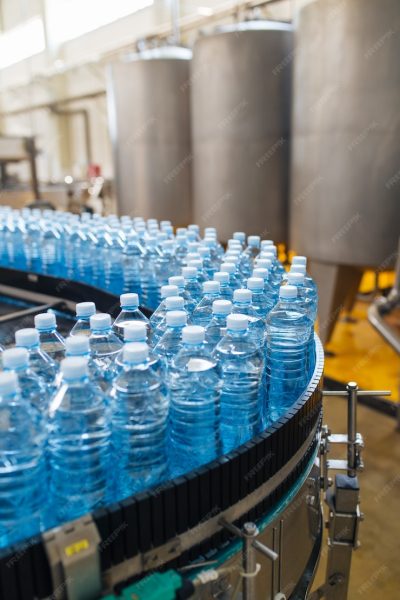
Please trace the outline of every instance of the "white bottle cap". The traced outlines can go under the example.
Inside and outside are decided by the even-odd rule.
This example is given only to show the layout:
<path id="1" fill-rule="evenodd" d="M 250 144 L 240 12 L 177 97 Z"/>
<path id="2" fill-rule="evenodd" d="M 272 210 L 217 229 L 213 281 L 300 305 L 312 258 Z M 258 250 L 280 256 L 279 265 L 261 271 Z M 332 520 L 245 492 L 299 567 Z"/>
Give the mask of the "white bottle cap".
<path id="1" fill-rule="evenodd" d="M 8 372 L 4 372 L 0 373 L 0 396 L 6 395 L 14 393 L 18 390 L 18 379 L 16 373 L 12 371 Z"/>
<path id="2" fill-rule="evenodd" d="M 229 247 L 225 254 L 225 257 L 232 256 L 232 257 L 236 257 L 240 256 L 241 252 L 240 246 L 236 246 L 238 247 Z"/>
<path id="3" fill-rule="evenodd" d="M 221 283 L 229 283 L 229 273 L 220 271 L 215 273 L 214 273 L 213 277 L 214 281 L 217 281 Z"/>
<path id="4" fill-rule="evenodd" d="M 89 337 L 82 335 L 74 335 L 66 339 L 66 356 L 80 356 L 85 355 L 89 353 Z"/>
<path id="5" fill-rule="evenodd" d="M 290 271 L 289 271 L 287 275 L 287 278 L 288 284 L 292 285 L 300 285 L 304 284 L 304 275 L 301 273 Z"/>
<path id="6" fill-rule="evenodd" d="M 228 250 L 229 249 L 237 249 L 240 251 L 242 247 L 240 241 L 236 239 L 229 239 L 227 243 Z"/>
<path id="7" fill-rule="evenodd" d="M 306 266 L 301 264 L 292 264 L 289 272 L 298 273 L 300 273 L 304 275 L 305 277 L 306 273 Z"/>
<path id="8" fill-rule="evenodd" d="M 178 293 L 178 287 L 175 285 L 165 285 L 161 287 L 161 296 L 162 298 L 166 298 L 172 296 L 176 296 Z"/>
<path id="9" fill-rule="evenodd" d="M 292 298 L 296 298 L 297 296 L 297 287 L 290 285 L 284 285 L 280 287 L 279 292 L 279 297 L 283 299 Z"/>
<path id="10" fill-rule="evenodd" d="M 204 238 L 203 243 L 206 247 L 210 248 L 214 248 L 216 245 L 216 239 L 217 238 L 208 236 Z"/>
<path id="11" fill-rule="evenodd" d="M 246 238 L 246 236 L 245 232 L 241 232 L 239 231 L 233 233 L 233 237 L 235 240 L 239 240 L 241 242 L 245 242 Z"/>
<path id="12" fill-rule="evenodd" d="M 171 296 L 167 298 L 166 299 L 165 303 L 166 309 L 167 311 L 176 310 L 182 310 L 184 307 L 184 299 L 180 296 Z"/>
<path id="13" fill-rule="evenodd" d="M 177 235 L 182 234 L 182 233 L 186 234 L 187 230 L 187 228 L 185 227 L 178 227 L 176 230 Z"/>
<path id="14" fill-rule="evenodd" d="M 209 234 L 210 233 L 216 234 L 217 233 L 217 229 L 214 227 L 206 227 L 204 230 L 205 235 Z"/>
<path id="15" fill-rule="evenodd" d="M 192 326 L 187 326 L 183 328 L 182 333 L 182 342 L 189 344 L 198 344 L 204 342 L 205 336 L 205 330 L 203 326 L 190 325 Z"/>
<path id="16" fill-rule="evenodd" d="M 4 350 L 2 357 L 3 367 L 10 370 L 15 369 L 22 367 L 27 366 L 29 361 L 29 355 L 27 349 L 22 347 L 18 347 Z"/>
<path id="17" fill-rule="evenodd" d="M 255 263 L 257 268 L 264 268 L 268 269 L 271 267 L 272 261 L 269 259 L 263 258 L 261 258 L 255 261 Z"/>
<path id="18" fill-rule="evenodd" d="M 262 259 L 265 260 L 270 260 L 272 264 L 272 262 L 275 260 L 275 255 L 273 252 L 269 251 L 262 250 L 256 260 Z"/>
<path id="19" fill-rule="evenodd" d="M 123 328 L 123 332 L 124 342 L 147 342 L 147 328 L 145 322 L 141 321 L 134 321 L 132 322 L 128 322 Z"/>
<path id="20" fill-rule="evenodd" d="M 161 247 L 165 250 L 172 249 L 174 246 L 174 240 L 164 239 L 162 241 Z M 162 235 L 161 233 L 160 236 Z"/>
<path id="21" fill-rule="evenodd" d="M 206 258 L 210 257 L 210 249 L 207 247 L 199 247 L 198 251 L 201 257 L 206 257 Z"/>
<path id="22" fill-rule="evenodd" d="M 233 294 L 233 298 L 234 302 L 239 302 L 249 304 L 251 304 L 252 298 L 252 293 L 250 289 L 236 289 Z"/>
<path id="23" fill-rule="evenodd" d="M 39 333 L 37 329 L 33 328 L 25 328 L 19 330 L 15 332 L 15 339 L 17 347 L 24 347 L 28 348 L 33 346 L 37 346 L 39 343 Z"/>
<path id="24" fill-rule="evenodd" d="M 248 318 L 246 315 L 240 314 L 230 314 L 227 318 L 227 328 L 231 330 L 240 331 L 245 331 L 248 327 Z"/>
<path id="25" fill-rule="evenodd" d="M 228 274 L 232 274 L 234 273 L 236 269 L 234 264 L 229 262 L 225 262 L 221 264 L 220 269 L 223 272 L 230 273 Z"/>
<path id="26" fill-rule="evenodd" d="M 182 327 L 186 325 L 187 321 L 187 315 L 185 311 L 179 310 L 174 310 L 166 313 L 166 322 L 167 326 L 172 327 Z"/>
<path id="27" fill-rule="evenodd" d="M 304 265 L 306 268 L 307 264 L 307 258 L 306 256 L 302 256 L 298 255 L 300 256 L 294 256 L 292 260 L 292 265 Z"/>
<path id="28" fill-rule="evenodd" d="M 39 314 L 34 317 L 34 322 L 35 326 L 39 331 L 49 329 L 56 327 L 56 318 L 54 313 L 48 312 Z"/>
<path id="29" fill-rule="evenodd" d="M 247 286 L 249 290 L 262 290 L 264 287 L 264 281 L 262 278 L 258 277 L 249 277 L 247 281 Z"/>
<path id="30" fill-rule="evenodd" d="M 232 309 L 232 303 L 231 301 L 222 299 L 223 300 L 217 300 L 213 301 L 212 306 L 212 310 L 213 314 L 224 315 L 228 315 L 231 313 Z"/>
<path id="31" fill-rule="evenodd" d="M 88 372 L 88 358 L 83 357 L 74 356 L 76 357 L 68 357 L 61 361 L 61 371 L 63 376 L 66 381 L 71 380 L 80 379 L 85 376 Z"/>
<path id="32" fill-rule="evenodd" d="M 195 224 L 191 224 L 188 226 L 188 230 L 195 231 L 197 234 L 200 230 L 199 225 Z"/>
<path id="33" fill-rule="evenodd" d="M 267 247 L 271 246 L 275 245 L 274 244 L 273 240 L 270 240 L 265 239 L 261 240 L 261 248 L 264 249 L 264 248 L 267 249 Z"/>
<path id="34" fill-rule="evenodd" d="M 81 302 L 76 304 L 76 315 L 79 317 L 85 317 L 90 316 L 96 313 L 96 307 L 94 302 Z"/>
<path id="35" fill-rule="evenodd" d="M 205 282 L 204 282 L 202 287 L 203 289 L 203 293 L 219 293 L 220 291 L 220 282 L 218 281 L 207 281 Z"/>
<path id="36" fill-rule="evenodd" d="M 268 269 L 259 267 L 261 268 L 255 268 L 253 271 L 252 276 L 255 277 L 259 277 L 263 279 L 264 280 L 268 279 L 269 273 Z"/>
<path id="37" fill-rule="evenodd" d="M 127 307 L 132 307 L 137 308 L 139 305 L 139 298 L 137 293 L 125 293 L 120 295 L 120 304 L 122 308 Z"/>
<path id="38" fill-rule="evenodd" d="M 185 287 L 184 286 L 184 277 L 182 276 L 173 276 L 169 277 L 168 281 L 170 285 L 175 285 L 179 288 Z"/>
<path id="39" fill-rule="evenodd" d="M 147 343 L 139 342 L 133 342 L 125 345 L 123 349 L 123 363 L 129 363 L 138 364 L 146 361 L 149 355 L 149 348 Z"/>
<path id="40" fill-rule="evenodd" d="M 187 279 L 196 278 L 197 274 L 197 268 L 195 267 L 183 267 L 182 270 L 182 274 L 185 280 Z"/>
<path id="41" fill-rule="evenodd" d="M 200 254 L 196 251 L 190 251 L 186 256 L 186 262 L 188 266 L 190 266 L 189 263 L 191 261 L 200 259 Z"/>
<path id="42" fill-rule="evenodd" d="M 260 236 L 252 235 L 253 236 L 248 236 L 248 245 L 252 247 L 259 247 L 260 245 Z"/>
<path id="43" fill-rule="evenodd" d="M 273 254 L 275 258 L 277 255 L 277 249 L 275 245 L 272 245 L 268 247 L 268 251 L 271 251 Z"/>
<path id="44" fill-rule="evenodd" d="M 111 326 L 111 316 L 107 313 L 97 313 L 99 314 L 92 315 L 90 318 L 90 329 L 93 330 L 106 330 L 110 328 Z"/>
<path id="45" fill-rule="evenodd" d="M 203 263 L 202 259 L 195 259 L 197 260 L 192 260 L 188 261 L 187 266 L 196 268 L 196 270 L 201 271 L 203 267 Z"/>

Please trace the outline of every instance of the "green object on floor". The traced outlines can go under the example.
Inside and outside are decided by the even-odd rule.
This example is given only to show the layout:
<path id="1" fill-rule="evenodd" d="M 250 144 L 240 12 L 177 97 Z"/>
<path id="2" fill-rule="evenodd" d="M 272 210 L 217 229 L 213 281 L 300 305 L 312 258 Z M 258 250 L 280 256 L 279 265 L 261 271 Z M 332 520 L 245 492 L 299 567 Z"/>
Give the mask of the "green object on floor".
<path id="1" fill-rule="evenodd" d="M 175 600 L 176 596 L 176 591 L 182 587 L 182 578 L 177 572 L 170 570 L 163 573 L 154 573 L 135 583 L 125 588 L 119 596 L 109 595 L 100 600 Z"/>

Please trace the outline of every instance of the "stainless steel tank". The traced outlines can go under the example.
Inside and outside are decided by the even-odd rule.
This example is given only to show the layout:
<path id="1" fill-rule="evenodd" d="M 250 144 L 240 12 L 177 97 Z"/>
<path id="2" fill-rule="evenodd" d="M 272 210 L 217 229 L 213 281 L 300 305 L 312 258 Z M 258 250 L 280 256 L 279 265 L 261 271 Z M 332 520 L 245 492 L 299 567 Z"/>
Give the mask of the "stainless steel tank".
<path id="1" fill-rule="evenodd" d="M 107 85 L 109 124 L 113 150 L 117 199 L 120 213 L 134 214 L 147 218 L 170 219 L 176 224 L 187 224 L 191 219 L 191 165 L 192 159 L 190 137 L 190 77 L 189 70 L 191 51 L 177 47 L 163 47 L 142 52 L 110 65 Z"/>
<path id="2" fill-rule="evenodd" d="M 399 58 L 400 54 L 400 3 L 396 0 L 354 0 L 347 2 L 340 0 L 318 0 L 304 7 L 298 15 L 295 37 L 292 131 L 292 169 L 290 215 L 290 229 L 291 247 L 312 259 L 312 271 L 320 284 L 322 298 L 320 317 L 326 329 L 320 336 L 326 342 L 330 336 L 341 306 L 349 304 L 347 295 L 354 296 L 364 268 L 369 267 L 380 269 L 388 268 L 394 261 L 400 229 L 400 120 L 399 116 L 400 86 Z"/>
<path id="3" fill-rule="evenodd" d="M 192 94 L 193 182 L 194 220 L 202 226 L 212 225 L 216 227 L 222 240 L 228 239 L 235 230 L 243 230 L 279 241 L 285 241 L 287 228 L 288 146 L 292 49 L 292 27 L 284 22 L 254 21 L 224 27 L 214 34 L 199 39 L 194 47 L 191 69 Z"/>

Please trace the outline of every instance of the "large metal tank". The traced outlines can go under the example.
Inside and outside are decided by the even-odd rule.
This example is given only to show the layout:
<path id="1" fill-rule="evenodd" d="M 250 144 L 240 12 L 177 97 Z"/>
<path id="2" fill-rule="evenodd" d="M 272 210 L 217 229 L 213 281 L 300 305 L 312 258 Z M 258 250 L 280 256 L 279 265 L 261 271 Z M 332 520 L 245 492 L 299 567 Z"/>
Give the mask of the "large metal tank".
<path id="1" fill-rule="evenodd" d="M 194 47 L 191 69 L 192 94 L 191 98 L 192 116 L 194 199 L 194 220 L 202 226 L 212 225 L 217 227 L 221 239 L 227 240 L 236 229 L 272 238 L 277 242 L 286 240 L 287 219 L 288 145 L 292 48 L 292 27 L 284 22 L 254 21 L 224 27 L 214 34 L 199 39 Z"/>
<path id="2" fill-rule="evenodd" d="M 394 261 L 400 229 L 400 118 L 399 114 L 400 92 L 400 4 L 398 0 L 350 0 L 318 0 L 304 7 L 298 15 L 295 37 L 292 137 L 292 170 L 290 220 L 291 247 L 296 251 L 309 256 L 312 261 L 311 269 L 321 290 L 320 317 L 324 330 L 320 334 L 324 342 L 328 341 L 342 304 L 352 306 L 347 294 L 353 297 L 365 267 L 388 268 Z"/>
<path id="3" fill-rule="evenodd" d="M 114 62 L 109 68 L 107 89 L 109 114 L 109 125 L 113 149 L 117 197 L 119 212 L 138 215 L 147 218 L 169 219 L 178 224 L 187 224 L 191 218 L 191 163 L 192 159 L 190 137 L 190 75 L 189 70 L 191 51 L 177 47 L 161 47 L 136 54 L 123 61 Z"/>

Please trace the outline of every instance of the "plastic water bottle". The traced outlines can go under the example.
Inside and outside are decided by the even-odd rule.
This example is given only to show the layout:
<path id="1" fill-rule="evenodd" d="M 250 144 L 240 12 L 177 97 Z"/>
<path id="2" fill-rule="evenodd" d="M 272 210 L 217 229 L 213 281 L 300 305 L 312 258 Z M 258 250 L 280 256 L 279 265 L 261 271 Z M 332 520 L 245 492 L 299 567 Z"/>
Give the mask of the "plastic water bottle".
<path id="1" fill-rule="evenodd" d="M 279 286 L 276 286 L 271 283 L 268 269 L 264 268 L 255 268 L 252 273 L 252 277 L 262 278 L 264 282 L 264 291 L 265 297 L 269 305 L 270 310 L 274 307 L 278 299 L 279 293 Z"/>
<path id="2" fill-rule="evenodd" d="M 214 281 L 218 281 L 220 284 L 220 298 L 227 300 L 232 301 L 233 297 L 233 291 L 229 283 L 230 277 L 228 272 L 217 271 L 219 272 L 214 273 L 214 278 L 213 276 Z"/>
<path id="3" fill-rule="evenodd" d="M 186 256 L 188 252 L 188 243 L 186 234 L 186 230 L 182 230 L 182 228 L 178 228 L 176 235 L 175 246 L 175 256 L 177 261 L 179 265 L 183 266 L 186 261 Z"/>
<path id="4" fill-rule="evenodd" d="M 305 286 L 309 291 L 310 295 L 313 299 L 315 304 L 315 312 L 317 312 L 318 304 L 318 291 L 317 286 L 315 282 L 312 277 L 307 274 L 306 270 L 307 264 L 307 260 L 305 256 L 294 256 L 292 262 L 291 268 L 290 270 L 294 272 L 299 272 L 303 274 L 305 278 L 304 281 Z"/>
<path id="5" fill-rule="evenodd" d="M 229 277 L 229 286 L 231 289 L 233 291 L 241 286 L 241 284 L 240 280 L 237 275 L 237 271 L 236 267 L 233 263 L 229 263 L 225 262 L 221 264 L 220 269 L 223 273 L 224 272 L 228 273 Z"/>
<path id="6" fill-rule="evenodd" d="M 221 299 L 219 300 L 214 300 L 212 307 L 212 317 L 205 329 L 205 340 L 211 351 L 213 350 L 226 333 L 226 321 L 227 317 L 232 311 L 232 301 Z"/>
<path id="7" fill-rule="evenodd" d="M 42 525 L 41 510 L 47 499 L 47 489 L 44 463 L 46 436 L 45 422 L 40 412 L 22 398 L 19 392 L 17 375 L 13 372 L 0 373 L 0 421 L 1 425 L 0 449 L 0 547 L 6 547 L 20 540 L 31 536 L 39 532 Z"/>
<path id="8" fill-rule="evenodd" d="M 179 276 L 174 276 L 170 277 L 168 281 L 170 285 L 176 285 L 178 288 L 178 293 L 184 300 L 184 307 L 188 315 L 192 313 L 194 309 L 197 305 L 197 303 L 192 297 L 188 291 L 185 287 L 185 278 L 181 275 Z"/>
<path id="9" fill-rule="evenodd" d="M 174 357 L 178 352 L 181 346 L 182 332 L 187 323 L 187 315 L 185 311 L 179 310 L 173 310 L 166 313 L 166 330 L 154 347 L 154 352 L 165 360 L 166 364 L 169 365 Z"/>
<path id="10" fill-rule="evenodd" d="M 211 461 L 218 457 L 221 452 L 220 419 L 220 369 L 216 360 L 212 355 L 204 342 L 205 336 L 204 328 L 199 326 L 188 326 L 183 329 L 182 336 L 182 348 L 172 360 L 170 371 L 170 433 L 171 455 L 171 469 L 174 476 L 186 472 Z"/>
<path id="11" fill-rule="evenodd" d="M 238 314 L 243 314 L 247 316 L 248 320 L 249 336 L 259 348 L 263 349 L 264 345 L 265 331 L 265 324 L 262 318 L 258 315 L 256 310 L 252 305 L 252 292 L 248 289 L 238 289 L 234 291 L 233 300 L 233 307 L 232 312 Z"/>
<path id="12" fill-rule="evenodd" d="M 50 496 L 49 525 L 57 524 L 77 518 L 103 505 L 107 500 L 107 488 L 111 470 L 110 457 L 110 416 L 105 395 L 88 378 L 87 359 L 80 357 L 71 357 L 61 361 L 62 385 L 50 404 L 48 426 L 48 449 L 50 472 Z"/>
<path id="13" fill-rule="evenodd" d="M 205 274 L 208 279 L 212 280 L 214 273 L 218 270 L 218 266 L 212 262 L 210 249 L 207 247 L 200 247 L 198 251 L 201 258 L 203 262 L 203 270 Z"/>
<path id="14" fill-rule="evenodd" d="M 66 339 L 66 357 L 81 357 L 87 359 L 88 371 L 88 377 L 93 383 L 101 388 L 104 384 L 104 379 L 103 374 L 99 369 L 94 359 L 90 353 L 90 348 L 89 337 L 80 334 L 79 335 L 75 335 Z M 58 383 L 60 383 L 61 377 L 58 378 Z"/>
<path id="15" fill-rule="evenodd" d="M 115 499 L 119 500 L 148 487 L 155 485 L 167 476 L 167 451 L 168 392 L 162 377 L 150 366 L 148 345 L 143 343 L 128 343 L 123 350 L 123 369 L 113 382 L 112 395 L 112 450 L 114 463 L 116 467 L 114 489 Z"/>
<path id="16" fill-rule="evenodd" d="M 108 235 L 104 235 L 108 246 L 105 247 L 104 257 L 104 263 L 103 267 L 104 271 L 104 279 L 105 289 L 118 296 L 123 290 L 124 285 L 123 276 L 123 253 L 124 245 L 119 233 L 119 226 L 117 222 L 110 225 Z"/>
<path id="17" fill-rule="evenodd" d="M 304 312 L 300 310 L 297 301 L 297 288 L 290 285 L 280 287 L 280 295 L 278 304 L 269 314 L 266 321 L 267 353 L 266 373 L 268 401 L 272 420 L 277 420 L 298 398 L 304 390 L 308 382 L 307 359 L 307 346 L 310 338 L 312 325 L 310 320 Z"/>
<path id="18" fill-rule="evenodd" d="M 81 335 L 89 337 L 91 332 L 90 329 L 90 317 L 96 313 L 96 305 L 92 302 L 82 302 L 76 304 L 76 314 L 77 320 L 75 324 L 70 332 L 70 336 Z"/>
<path id="19" fill-rule="evenodd" d="M 45 220 L 44 222 L 41 246 L 41 269 L 43 273 L 54 276 L 59 276 L 60 274 L 59 270 L 60 264 L 60 251 L 61 237 L 57 228 L 51 220 Z"/>
<path id="20" fill-rule="evenodd" d="M 30 217 L 26 223 L 24 239 L 24 249 L 27 265 L 27 270 L 36 273 L 40 273 L 42 265 L 41 262 L 41 240 L 42 234 L 38 220 L 34 217 Z"/>
<path id="21" fill-rule="evenodd" d="M 169 297 L 178 296 L 178 287 L 174 285 L 163 285 L 161 288 L 161 302 L 157 308 L 153 313 L 150 318 L 150 326 L 152 331 L 154 331 L 165 317 L 166 311 L 166 299 Z"/>
<path id="22" fill-rule="evenodd" d="M 175 255 L 175 244 L 173 240 L 168 239 L 161 242 L 161 254 L 157 261 L 157 273 L 158 283 L 160 287 L 168 284 L 169 277 L 173 276 L 180 270 L 180 265 Z"/>
<path id="23" fill-rule="evenodd" d="M 272 308 L 271 302 L 269 302 L 265 293 L 264 288 L 264 280 L 259 277 L 250 277 L 247 281 L 247 287 L 252 293 L 252 304 L 255 311 L 258 316 L 265 322 L 266 317 Z"/>
<path id="24" fill-rule="evenodd" d="M 158 342 L 161 338 L 166 330 L 167 325 L 166 322 L 166 315 L 168 312 L 177 310 L 181 311 L 185 311 L 185 306 L 184 299 L 180 296 L 171 296 L 165 299 L 165 313 L 162 319 L 155 328 L 152 329 L 149 337 L 149 341 L 150 345 L 154 347 Z"/>
<path id="25" fill-rule="evenodd" d="M 220 296 L 220 283 L 217 281 L 207 281 L 203 283 L 203 297 L 193 312 L 190 319 L 190 323 L 194 325 L 200 325 L 206 328 L 212 317 L 212 307 L 214 300 L 217 300 Z"/>
<path id="26" fill-rule="evenodd" d="M 261 241 L 260 236 L 254 235 L 252 235 L 247 237 L 247 247 L 244 251 L 244 254 L 249 257 L 250 263 L 251 264 L 252 264 L 255 258 L 256 258 L 260 251 L 260 243 Z"/>
<path id="27" fill-rule="evenodd" d="M 39 314 L 34 317 L 34 324 L 39 333 L 40 348 L 53 359 L 58 362 L 65 358 L 65 339 L 57 332 L 56 318 L 54 313 L 48 312 Z"/>
<path id="28" fill-rule="evenodd" d="M 157 240 L 155 237 L 151 237 L 146 240 L 146 245 L 145 252 L 142 258 L 141 267 L 141 276 L 142 300 L 143 304 L 150 309 L 156 309 L 160 300 L 158 279 L 157 272 L 157 264 L 160 257 L 160 253 L 157 244 Z"/>
<path id="29" fill-rule="evenodd" d="M 314 324 L 316 317 L 316 307 L 314 301 L 305 285 L 305 278 L 303 273 L 292 271 L 287 272 L 287 284 L 295 286 L 297 289 L 297 303 L 302 309 L 309 317 Z"/>
<path id="30" fill-rule="evenodd" d="M 262 375 L 264 364 L 262 352 L 252 340 L 248 327 L 248 318 L 241 314 L 232 314 L 227 316 L 227 330 L 225 335 L 215 348 L 214 353 L 220 365 L 222 374 L 221 413 L 221 431 L 224 452 L 228 452 L 246 442 L 259 432 L 262 423 L 261 390 Z"/>
<path id="31" fill-rule="evenodd" d="M 117 355 L 115 363 L 115 378 L 123 369 L 123 355 L 124 347 L 128 344 L 134 342 L 147 343 L 147 330 L 146 326 L 143 322 L 138 321 L 127 324 L 124 329 L 124 345 L 122 349 Z M 163 360 L 149 347 L 149 353 L 148 360 L 150 367 L 156 371 L 164 380 L 165 378 L 166 371 L 165 368 L 166 366 Z"/>
<path id="32" fill-rule="evenodd" d="M 40 379 L 44 381 L 47 387 L 47 392 L 49 396 L 56 391 L 56 379 L 59 367 L 57 363 L 46 353 L 40 348 L 39 337 L 39 332 L 33 328 L 26 328 L 15 331 L 15 336 L 16 346 L 20 348 L 24 348 L 28 351 L 29 357 L 29 366 L 33 373 Z"/>
<path id="33" fill-rule="evenodd" d="M 44 381 L 35 373 L 31 369 L 29 365 L 29 354 L 26 348 L 11 348 L 4 351 L 2 357 L 3 369 L 6 371 L 13 371 L 17 374 L 19 388 L 22 398 L 30 403 L 34 407 L 43 412 L 47 411 L 50 397 L 49 389 Z"/>
<path id="34" fill-rule="evenodd" d="M 202 286 L 203 283 L 208 280 L 208 279 L 203 267 L 203 262 L 201 258 L 197 258 L 199 259 L 193 259 L 189 261 L 188 260 L 187 266 L 196 268 L 197 272 L 196 278 L 200 285 Z"/>
<path id="35" fill-rule="evenodd" d="M 130 230 L 126 237 L 126 242 L 123 251 L 123 289 L 124 293 L 134 292 L 140 295 L 142 294 L 141 285 L 141 278 L 140 267 L 141 259 L 144 253 L 144 249 L 140 243 L 138 233 L 134 230 Z"/>
<path id="36" fill-rule="evenodd" d="M 185 280 L 185 288 L 189 294 L 196 306 L 201 299 L 202 293 L 202 288 L 197 278 L 197 268 L 193 267 L 182 267 L 182 274 Z M 194 311 L 195 306 L 193 306 Z"/>
<path id="37" fill-rule="evenodd" d="M 90 322 L 91 334 L 89 338 L 90 349 L 90 353 L 98 371 L 102 376 L 101 386 L 103 390 L 107 389 L 115 374 L 114 364 L 117 356 L 122 347 L 122 343 L 119 337 L 113 332 L 111 324 L 111 318 L 109 314 L 105 313 L 98 313 L 90 317 Z"/>
<path id="38" fill-rule="evenodd" d="M 241 232 L 239 231 L 233 233 L 233 239 L 239 241 L 241 245 L 241 246 L 243 249 L 246 242 L 246 236 L 245 232 Z"/>
<path id="39" fill-rule="evenodd" d="M 113 323 L 113 331 L 122 341 L 124 338 L 124 328 L 126 324 L 135 321 L 143 321 L 149 330 L 150 328 L 149 321 L 139 308 L 139 298 L 137 293 L 126 293 L 120 295 L 120 299 L 121 311 Z"/>
<path id="40" fill-rule="evenodd" d="M 205 238 L 202 243 L 209 250 L 210 254 L 210 259 L 214 269 L 215 269 L 215 272 L 219 270 L 219 266 L 221 262 L 220 257 L 219 251 L 216 240 L 212 237 L 213 238 Z"/>

